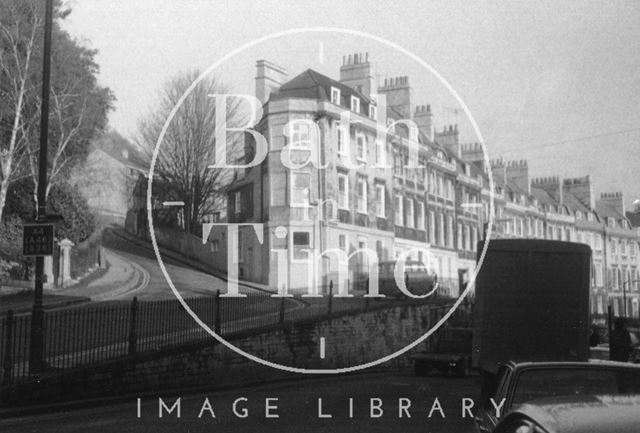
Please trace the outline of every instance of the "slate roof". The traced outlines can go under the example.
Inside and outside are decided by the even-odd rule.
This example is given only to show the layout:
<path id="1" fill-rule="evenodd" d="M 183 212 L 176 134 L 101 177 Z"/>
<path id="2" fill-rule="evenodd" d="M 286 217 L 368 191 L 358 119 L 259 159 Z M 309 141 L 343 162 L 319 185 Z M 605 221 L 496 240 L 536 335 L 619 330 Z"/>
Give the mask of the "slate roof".
<path id="1" fill-rule="evenodd" d="M 626 216 L 628 219 L 632 227 L 640 227 L 640 212 L 626 212 Z"/>
<path id="2" fill-rule="evenodd" d="M 603 217 L 610 217 L 616 220 L 624 219 L 626 217 L 623 215 L 614 208 L 609 205 L 604 201 L 600 200 L 596 200 L 596 210 L 599 215 Z"/>
<path id="3" fill-rule="evenodd" d="M 574 194 L 570 192 L 565 190 L 563 193 L 563 201 L 566 206 L 573 211 L 580 211 L 586 213 L 592 211 L 588 207 L 577 198 Z"/>
<path id="4" fill-rule="evenodd" d="M 349 108 L 351 103 L 350 100 L 351 96 L 357 96 L 360 100 L 361 113 L 368 113 L 369 105 L 371 101 L 368 97 L 354 89 L 338 81 L 324 75 L 312 69 L 307 69 L 282 85 L 279 90 L 271 95 L 270 100 L 286 99 L 291 98 L 298 98 L 330 101 L 331 87 L 334 87 L 340 90 L 341 96 L 340 105 Z"/>
<path id="5" fill-rule="evenodd" d="M 556 206 L 560 204 L 543 189 L 539 188 L 532 185 L 531 188 L 531 195 L 538 200 L 539 204 L 544 204 Z"/>
<path id="6" fill-rule="evenodd" d="M 96 139 L 91 144 L 94 149 L 100 150 L 125 166 L 133 168 L 142 171 L 148 171 L 150 164 L 149 159 L 137 149 L 127 140 L 116 133 L 107 132 Z"/>

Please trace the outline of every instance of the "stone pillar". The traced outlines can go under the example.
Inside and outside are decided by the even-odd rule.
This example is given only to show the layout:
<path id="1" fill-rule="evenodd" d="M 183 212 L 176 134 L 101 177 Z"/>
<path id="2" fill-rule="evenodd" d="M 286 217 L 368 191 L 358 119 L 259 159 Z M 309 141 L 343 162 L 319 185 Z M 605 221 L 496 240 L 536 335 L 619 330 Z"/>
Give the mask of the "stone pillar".
<path id="1" fill-rule="evenodd" d="M 74 243 L 68 239 L 63 239 L 58 243 L 61 249 L 60 256 L 60 278 L 61 280 L 60 287 L 64 287 L 69 284 L 70 279 L 71 281 L 70 270 L 70 250 L 74 245 Z"/>
<path id="2" fill-rule="evenodd" d="M 100 268 L 105 269 L 107 268 L 107 263 L 104 254 L 104 249 L 101 245 L 98 250 L 98 264 Z"/>
<path id="3" fill-rule="evenodd" d="M 52 288 L 54 280 L 53 269 L 53 256 L 44 256 L 44 277 L 45 275 L 44 286 L 46 288 Z"/>

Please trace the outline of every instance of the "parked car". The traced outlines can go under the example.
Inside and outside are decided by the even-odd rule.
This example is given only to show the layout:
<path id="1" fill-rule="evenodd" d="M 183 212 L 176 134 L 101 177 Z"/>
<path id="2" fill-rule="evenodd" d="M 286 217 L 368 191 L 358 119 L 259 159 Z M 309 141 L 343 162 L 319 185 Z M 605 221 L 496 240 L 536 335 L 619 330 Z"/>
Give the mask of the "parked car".
<path id="1" fill-rule="evenodd" d="M 492 432 L 495 433 L 637 433 L 640 429 L 640 395 L 582 395 L 576 396 L 555 397 L 537 400 L 519 406 L 504 417 Z"/>
<path id="2" fill-rule="evenodd" d="M 458 377 L 465 377 L 469 372 L 471 366 L 472 332 L 471 328 L 452 328 L 443 329 L 440 333 L 434 351 L 430 352 L 420 352 L 410 356 L 414 363 L 415 374 L 419 376 L 425 375 L 434 369 L 439 371 L 444 374 L 451 372 L 455 373 Z"/>
<path id="3" fill-rule="evenodd" d="M 632 350 L 629 360 L 634 363 L 639 364 L 640 364 L 640 346 L 635 346 Z"/>
<path id="4" fill-rule="evenodd" d="M 428 271 L 422 262 L 411 260 L 404 261 L 404 267 L 399 268 L 407 290 L 416 295 L 425 295 L 432 292 L 434 299 L 437 295 L 437 275 Z M 378 275 L 379 293 L 389 297 L 401 298 L 405 299 L 408 297 L 399 289 L 395 277 L 396 267 L 400 265 L 394 260 L 392 261 L 383 261 L 378 263 Z M 358 292 L 368 292 L 369 286 L 369 275 L 365 272 L 360 272 L 355 277 L 355 290 Z"/>
<path id="5" fill-rule="evenodd" d="M 500 420 L 500 415 L 507 413 L 512 408 L 538 399 L 551 397 L 607 394 L 611 395 L 640 394 L 640 365 L 609 361 L 594 361 L 585 362 L 509 362 L 501 366 L 496 375 L 483 374 L 483 380 L 479 410 L 475 419 L 477 432 L 484 433 L 493 431 Z M 500 413 L 496 413 L 494 404 L 499 404 L 504 401 Z M 636 432 L 640 431 L 640 426 Z"/>

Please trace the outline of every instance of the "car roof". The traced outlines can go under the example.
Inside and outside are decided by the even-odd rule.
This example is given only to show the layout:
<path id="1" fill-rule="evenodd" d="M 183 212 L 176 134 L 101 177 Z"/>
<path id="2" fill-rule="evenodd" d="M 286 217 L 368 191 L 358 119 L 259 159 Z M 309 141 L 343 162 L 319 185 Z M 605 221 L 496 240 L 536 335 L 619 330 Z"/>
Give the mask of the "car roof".
<path id="1" fill-rule="evenodd" d="M 635 370 L 640 370 L 640 364 L 634 364 L 622 362 L 596 359 L 591 359 L 587 361 L 562 361 L 520 362 L 509 361 L 505 365 L 509 366 L 515 370 L 530 369 L 554 367 L 571 368 L 596 368 L 600 367 L 613 368 L 619 368 Z"/>
<path id="2" fill-rule="evenodd" d="M 501 424 L 508 419 L 526 417 L 536 422 L 550 433 L 606 433 L 610 432 L 621 433 L 637 433 L 640 423 L 640 395 L 582 395 L 576 396 L 554 397 L 534 400 L 518 406 L 502 419 Z"/>

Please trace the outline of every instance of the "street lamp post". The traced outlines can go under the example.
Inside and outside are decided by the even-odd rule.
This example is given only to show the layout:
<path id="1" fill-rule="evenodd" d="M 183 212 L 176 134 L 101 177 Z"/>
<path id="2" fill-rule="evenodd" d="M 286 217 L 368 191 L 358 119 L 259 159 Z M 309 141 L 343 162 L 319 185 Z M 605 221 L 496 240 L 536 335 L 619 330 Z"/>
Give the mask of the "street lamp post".
<path id="1" fill-rule="evenodd" d="M 623 282 L 622 286 L 623 290 L 623 317 L 627 318 L 627 309 L 626 294 L 626 290 L 627 284 L 630 284 L 635 283 L 640 281 L 640 280 L 636 279 L 637 280 L 628 280 L 624 282 Z"/>
<path id="2" fill-rule="evenodd" d="M 36 223 L 45 223 L 47 219 L 46 208 L 47 157 L 50 77 L 51 40 L 52 26 L 53 0 L 46 0 L 43 61 L 41 118 L 40 129 L 39 169 L 37 192 L 38 202 L 36 212 Z M 43 351 L 44 343 L 43 281 L 44 271 L 44 255 L 37 255 L 35 261 L 35 271 L 34 302 L 31 320 L 29 366 L 30 375 L 40 373 L 44 367 Z"/>

